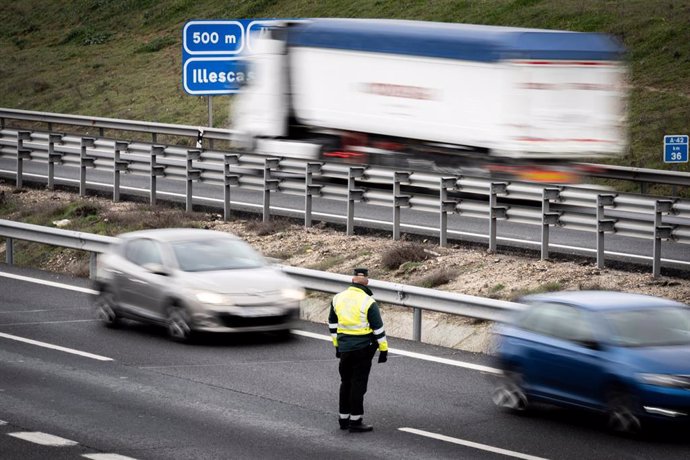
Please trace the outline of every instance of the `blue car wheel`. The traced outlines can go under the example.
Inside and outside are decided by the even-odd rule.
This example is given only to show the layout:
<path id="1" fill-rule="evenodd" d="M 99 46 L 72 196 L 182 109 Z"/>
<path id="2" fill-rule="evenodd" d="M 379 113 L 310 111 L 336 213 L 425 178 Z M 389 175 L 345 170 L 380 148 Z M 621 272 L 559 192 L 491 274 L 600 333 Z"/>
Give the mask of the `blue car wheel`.
<path id="1" fill-rule="evenodd" d="M 521 412 L 526 410 L 529 405 L 528 399 L 524 391 L 522 374 L 516 371 L 511 371 L 505 370 L 502 376 L 498 377 L 492 392 L 492 400 L 496 406 L 510 411 Z"/>

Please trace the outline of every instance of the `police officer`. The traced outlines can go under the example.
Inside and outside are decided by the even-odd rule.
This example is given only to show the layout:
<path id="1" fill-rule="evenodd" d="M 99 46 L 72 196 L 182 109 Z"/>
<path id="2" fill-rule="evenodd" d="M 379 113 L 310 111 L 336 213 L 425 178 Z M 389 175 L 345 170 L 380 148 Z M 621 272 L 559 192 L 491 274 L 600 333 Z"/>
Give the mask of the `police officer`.
<path id="1" fill-rule="evenodd" d="M 378 363 L 385 363 L 387 359 L 388 345 L 379 308 L 368 286 L 368 270 L 364 268 L 355 268 L 352 281 L 347 289 L 335 295 L 332 300 L 329 316 L 329 328 L 336 351 L 336 357 L 340 358 L 339 369 L 341 380 L 339 396 L 339 419 L 340 429 L 356 432 L 373 431 L 373 426 L 363 423 L 363 404 L 373 357 L 377 349 L 379 350 Z"/>

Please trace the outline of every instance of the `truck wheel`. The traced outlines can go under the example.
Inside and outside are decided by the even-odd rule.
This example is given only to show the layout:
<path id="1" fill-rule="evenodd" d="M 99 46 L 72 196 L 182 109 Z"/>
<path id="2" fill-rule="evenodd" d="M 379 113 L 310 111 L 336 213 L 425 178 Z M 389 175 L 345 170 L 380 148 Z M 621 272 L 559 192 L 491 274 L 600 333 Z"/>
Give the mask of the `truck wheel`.
<path id="1" fill-rule="evenodd" d="M 99 293 L 95 301 L 95 306 L 97 317 L 105 326 L 110 328 L 117 327 L 120 323 L 120 317 L 117 311 L 117 303 L 116 305 L 114 294 L 107 289 L 103 289 Z"/>
<path id="2" fill-rule="evenodd" d="M 497 407 L 514 412 L 523 412 L 527 410 L 529 406 L 529 402 L 523 387 L 523 378 L 521 373 L 514 370 L 510 371 L 506 370 L 503 375 L 497 378 L 492 393 L 492 400 Z"/>
<path id="3" fill-rule="evenodd" d="M 171 339 L 178 342 L 187 342 L 191 341 L 192 335 L 192 330 L 190 324 L 190 318 L 188 312 L 183 307 L 177 306 L 171 306 L 167 312 L 167 331 Z"/>

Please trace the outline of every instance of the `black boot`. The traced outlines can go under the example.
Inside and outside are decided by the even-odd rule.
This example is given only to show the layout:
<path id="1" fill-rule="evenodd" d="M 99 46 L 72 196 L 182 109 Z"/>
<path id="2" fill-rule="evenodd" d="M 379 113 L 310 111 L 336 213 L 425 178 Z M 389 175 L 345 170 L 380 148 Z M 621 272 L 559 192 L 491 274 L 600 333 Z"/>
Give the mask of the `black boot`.
<path id="1" fill-rule="evenodd" d="M 362 419 L 358 419 L 360 420 L 350 420 L 349 429 L 350 432 L 368 432 L 373 430 L 373 426 L 371 425 L 364 424 Z"/>
<path id="2" fill-rule="evenodd" d="M 350 424 L 350 420 L 348 417 L 347 419 L 339 418 L 339 423 L 341 431 L 342 430 L 346 430 L 349 428 Z"/>

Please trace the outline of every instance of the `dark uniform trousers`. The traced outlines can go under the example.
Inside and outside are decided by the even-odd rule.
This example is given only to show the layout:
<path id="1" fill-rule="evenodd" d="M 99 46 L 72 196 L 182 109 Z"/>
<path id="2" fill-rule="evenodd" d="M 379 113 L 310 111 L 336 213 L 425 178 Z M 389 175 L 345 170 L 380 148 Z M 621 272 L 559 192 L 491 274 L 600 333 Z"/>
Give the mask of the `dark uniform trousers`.
<path id="1" fill-rule="evenodd" d="M 341 353 L 339 368 L 341 380 L 339 399 L 339 412 L 342 414 L 350 414 L 353 416 L 363 415 L 363 402 L 366 391 L 373 358 L 377 349 L 377 344 L 374 343 L 369 346 L 361 349 Z"/>

